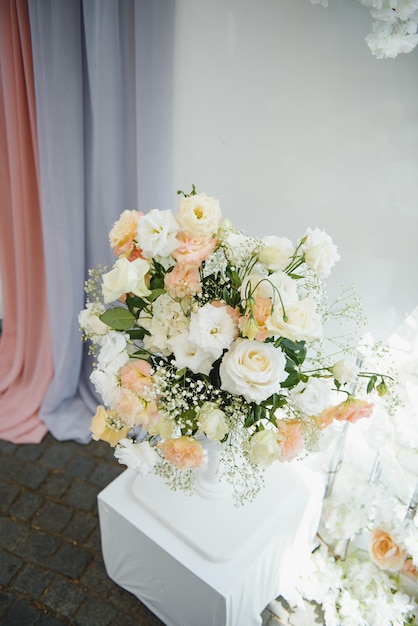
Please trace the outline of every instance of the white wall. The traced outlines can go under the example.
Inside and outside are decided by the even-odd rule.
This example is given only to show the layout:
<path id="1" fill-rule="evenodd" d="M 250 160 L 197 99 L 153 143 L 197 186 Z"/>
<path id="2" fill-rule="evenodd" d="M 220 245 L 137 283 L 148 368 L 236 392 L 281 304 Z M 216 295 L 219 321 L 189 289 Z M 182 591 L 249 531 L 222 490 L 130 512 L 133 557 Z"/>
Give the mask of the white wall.
<path id="1" fill-rule="evenodd" d="M 374 337 L 385 338 L 417 304 L 418 232 L 418 50 L 391 60 L 376 60 L 363 40 L 372 27 L 369 11 L 356 0 L 331 0 L 327 10 L 306 0 L 177 0 L 175 69 L 174 154 L 173 179 L 177 188 L 189 190 L 194 182 L 198 190 L 219 197 L 224 215 L 251 235 L 275 234 L 296 240 L 308 226 L 324 228 L 334 239 L 342 257 L 330 280 L 330 293 L 341 284 L 355 284 L 362 298 Z"/>

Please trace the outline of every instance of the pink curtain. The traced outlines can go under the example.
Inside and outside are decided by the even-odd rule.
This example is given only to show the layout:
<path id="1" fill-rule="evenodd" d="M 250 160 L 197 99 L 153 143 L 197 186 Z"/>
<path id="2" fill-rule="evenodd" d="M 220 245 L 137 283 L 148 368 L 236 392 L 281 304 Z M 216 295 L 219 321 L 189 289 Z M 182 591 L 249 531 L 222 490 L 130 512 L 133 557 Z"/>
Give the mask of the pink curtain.
<path id="1" fill-rule="evenodd" d="M 39 409 L 53 374 L 46 296 L 40 201 L 35 102 L 30 30 L 27 0 L 0 0 L 0 270 L 2 279 L 4 308 L 3 332 L 0 342 L 0 439 L 20 443 L 39 442 L 46 433 L 46 426 L 39 418 Z"/>

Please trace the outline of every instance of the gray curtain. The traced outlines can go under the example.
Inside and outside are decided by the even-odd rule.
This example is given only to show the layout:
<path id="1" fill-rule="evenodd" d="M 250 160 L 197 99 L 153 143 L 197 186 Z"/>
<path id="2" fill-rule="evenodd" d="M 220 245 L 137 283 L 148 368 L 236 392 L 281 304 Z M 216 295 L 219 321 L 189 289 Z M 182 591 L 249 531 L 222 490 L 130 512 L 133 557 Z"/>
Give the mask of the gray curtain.
<path id="1" fill-rule="evenodd" d="M 90 267 L 112 265 L 114 261 L 108 244 L 108 232 L 123 209 L 136 209 L 145 212 L 151 209 L 172 207 L 174 192 L 171 179 L 171 134 L 174 10 L 174 1 L 165 0 L 29 0 L 39 141 L 42 219 L 45 251 L 47 288 L 53 356 L 54 376 L 41 408 L 41 418 L 55 438 L 88 442 L 90 421 L 98 402 L 89 380 L 91 365 L 86 346 L 81 343 L 77 317 L 84 304 L 84 284 Z"/>

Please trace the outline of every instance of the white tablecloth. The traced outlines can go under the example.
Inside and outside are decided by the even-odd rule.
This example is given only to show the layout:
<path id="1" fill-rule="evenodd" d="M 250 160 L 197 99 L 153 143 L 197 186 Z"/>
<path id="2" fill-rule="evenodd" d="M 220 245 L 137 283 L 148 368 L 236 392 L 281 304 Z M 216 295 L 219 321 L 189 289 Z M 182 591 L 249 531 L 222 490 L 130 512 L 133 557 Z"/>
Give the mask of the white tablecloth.
<path id="1" fill-rule="evenodd" d="M 138 598 L 168 626 L 256 626 L 261 624 L 260 614 L 269 602 L 292 587 L 295 576 L 309 556 L 322 505 L 323 478 L 300 463 L 275 464 L 267 476 L 266 487 L 256 501 L 241 508 L 234 507 L 230 500 L 206 501 L 198 496 L 191 496 L 169 490 L 161 479 L 152 475 L 141 478 L 128 469 L 100 493 L 98 499 L 103 555 L 107 573 L 112 580 Z"/>

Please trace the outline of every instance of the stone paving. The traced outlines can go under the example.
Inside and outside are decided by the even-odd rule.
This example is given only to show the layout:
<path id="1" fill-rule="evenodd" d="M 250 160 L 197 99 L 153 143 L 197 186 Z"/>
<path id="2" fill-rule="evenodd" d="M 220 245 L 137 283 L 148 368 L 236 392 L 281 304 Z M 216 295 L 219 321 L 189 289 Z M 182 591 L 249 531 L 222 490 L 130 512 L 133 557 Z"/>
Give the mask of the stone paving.
<path id="1" fill-rule="evenodd" d="M 97 511 L 97 494 L 125 468 L 114 460 L 112 449 L 104 442 L 94 442 L 84 445 L 73 442 L 58 442 L 49 433 L 39 445 L 18 445 L 0 440 L 0 623 L 4 626 L 60 626 L 64 625 L 91 626 L 162 626 L 162 622 L 137 599 L 111 581 L 106 574 L 101 553 L 100 536 Z"/>

